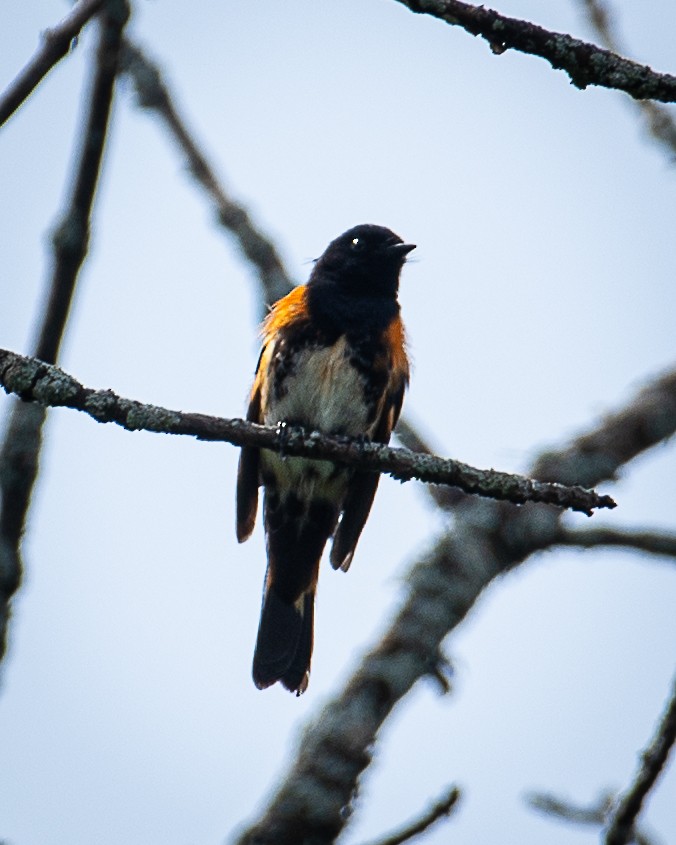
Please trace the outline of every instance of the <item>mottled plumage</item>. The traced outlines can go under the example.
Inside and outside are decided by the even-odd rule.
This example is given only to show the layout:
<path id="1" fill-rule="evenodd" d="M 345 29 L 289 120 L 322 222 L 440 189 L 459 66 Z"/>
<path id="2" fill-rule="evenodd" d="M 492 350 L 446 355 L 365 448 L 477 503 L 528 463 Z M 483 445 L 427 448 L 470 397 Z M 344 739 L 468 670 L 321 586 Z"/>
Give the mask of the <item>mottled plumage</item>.
<path id="1" fill-rule="evenodd" d="M 275 305 L 262 326 L 263 342 L 246 419 L 268 425 L 300 425 L 311 430 L 387 443 L 398 418 L 409 376 L 404 334 L 397 299 L 399 275 L 407 254 L 414 248 L 385 227 L 360 224 L 333 241 L 317 261 L 307 284 L 295 289 Z M 333 568 L 348 569 L 378 486 L 379 474 L 339 467 L 330 462 L 284 457 L 275 452 L 246 447 L 241 452 L 237 485 L 237 536 L 241 543 L 251 535 L 256 517 L 259 485 L 264 487 L 264 516 L 268 561 L 260 623 L 253 663 L 254 682 L 262 689 L 280 680 L 287 689 L 301 694 L 307 687 L 313 643 L 314 596 L 320 559 L 328 538 L 334 535 L 330 559 Z"/>

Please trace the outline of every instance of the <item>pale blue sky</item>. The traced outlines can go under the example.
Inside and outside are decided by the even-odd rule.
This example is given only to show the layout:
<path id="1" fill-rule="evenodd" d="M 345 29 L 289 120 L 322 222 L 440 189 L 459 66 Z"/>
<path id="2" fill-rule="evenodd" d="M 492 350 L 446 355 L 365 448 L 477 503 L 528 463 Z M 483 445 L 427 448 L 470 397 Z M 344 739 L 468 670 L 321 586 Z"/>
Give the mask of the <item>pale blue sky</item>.
<path id="1" fill-rule="evenodd" d="M 183 111 L 226 184 L 276 239 L 294 277 L 305 281 L 310 263 L 339 232 L 361 221 L 387 225 L 419 247 L 403 274 L 401 299 L 415 366 L 406 408 L 441 452 L 480 466 L 523 471 L 540 447 L 559 444 L 629 398 L 643 380 L 674 362 L 676 172 L 642 130 L 625 96 L 597 88 L 582 93 L 540 59 L 509 53 L 495 57 L 483 42 L 390 0 L 202 2 L 197 13 L 182 1 L 137 2 L 131 32 L 164 67 Z M 216 845 L 252 813 L 275 782 L 304 722 L 345 677 L 398 602 L 405 568 L 445 526 L 418 486 L 384 480 L 350 573 L 321 572 L 312 681 L 300 700 L 277 688 L 260 693 L 249 679 L 265 560 L 262 531 L 241 547 L 234 538 L 234 448 L 103 427 L 72 411 L 50 413 L 42 470 L 25 544 L 26 576 L 17 599 L 0 699 L 0 836 L 13 845 L 111 844 Z M 526 810 L 520 796 L 529 789 L 553 790 L 582 803 L 628 781 L 661 707 L 674 669 L 676 578 L 673 564 L 615 552 L 547 553 L 492 586 L 445 648 L 457 667 L 454 695 L 440 699 L 431 684 L 421 684 L 389 721 L 362 789 L 349 842 L 368 840 L 418 812 L 451 781 L 466 789 L 456 820 L 431 832 L 424 842 L 593 843 L 596 832 L 563 828 Z M 82 275 L 61 364 L 86 384 L 168 407 L 240 416 L 256 358 L 259 305 L 252 275 L 221 231 L 159 124 L 136 108 L 126 83 L 117 101 L 88 263 Z M 92 38 L 87 35 L 0 133 L 0 188 L 3 202 L 0 346 L 27 353 L 48 266 L 47 232 L 61 206 Z M 611 489 L 621 507 L 594 524 L 674 526 L 674 445 L 638 459 Z M 673 74 L 676 9 L 671 2 L 618 2 L 623 36 L 640 59 Z M 4 85 L 33 51 L 38 33 L 65 12 L 60 2 L 6 0 L 2 15 L 0 85 Z M 573 1 L 502 0 L 500 11 L 589 38 Z M 671 770 L 650 802 L 648 820 L 668 841 L 676 829 L 676 774 Z"/>

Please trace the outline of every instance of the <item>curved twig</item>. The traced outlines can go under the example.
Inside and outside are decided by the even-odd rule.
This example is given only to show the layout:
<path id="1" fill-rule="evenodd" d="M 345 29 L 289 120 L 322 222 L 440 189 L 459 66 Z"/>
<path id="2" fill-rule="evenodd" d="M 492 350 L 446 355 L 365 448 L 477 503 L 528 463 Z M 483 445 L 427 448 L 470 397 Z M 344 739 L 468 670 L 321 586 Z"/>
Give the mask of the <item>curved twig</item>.
<path id="1" fill-rule="evenodd" d="M 588 806 L 578 806 L 567 800 L 545 793 L 534 792 L 525 796 L 526 802 L 535 810 L 558 820 L 575 824 L 599 827 L 605 825 L 613 805 L 614 797 L 611 792 L 602 794 L 594 803 Z M 639 845 L 656 845 L 656 841 L 644 831 L 635 830 L 629 842 Z"/>
<path id="2" fill-rule="evenodd" d="M 413 839 L 430 828 L 434 824 L 441 819 L 450 816 L 457 806 L 461 794 L 459 789 L 454 786 L 444 792 L 443 796 L 439 799 L 418 819 L 408 824 L 399 830 L 368 845 L 400 845 Z"/>
<path id="3" fill-rule="evenodd" d="M 589 529 L 571 529 L 563 527 L 554 544 L 569 546 L 575 546 L 585 548 L 606 547 L 610 546 L 636 550 L 659 556 L 676 557 L 676 534 L 651 530 L 641 531 L 626 529 L 615 529 L 607 527 L 601 527 Z"/>

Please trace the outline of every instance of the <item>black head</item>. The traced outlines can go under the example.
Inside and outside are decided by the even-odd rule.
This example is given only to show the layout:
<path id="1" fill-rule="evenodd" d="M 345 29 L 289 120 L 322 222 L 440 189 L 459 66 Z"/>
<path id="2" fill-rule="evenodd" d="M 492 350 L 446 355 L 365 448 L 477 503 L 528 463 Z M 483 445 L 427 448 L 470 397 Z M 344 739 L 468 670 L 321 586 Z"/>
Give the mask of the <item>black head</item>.
<path id="1" fill-rule="evenodd" d="M 395 298 L 398 290 L 399 275 L 408 253 L 414 249 L 415 245 L 404 243 L 400 237 L 385 227 L 369 224 L 362 224 L 352 228 L 331 242 L 316 264 L 309 281 L 311 285 L 328 283 L 339 287 L 343 292 L 352 296 L 363 297 L 383 296 Z"/>

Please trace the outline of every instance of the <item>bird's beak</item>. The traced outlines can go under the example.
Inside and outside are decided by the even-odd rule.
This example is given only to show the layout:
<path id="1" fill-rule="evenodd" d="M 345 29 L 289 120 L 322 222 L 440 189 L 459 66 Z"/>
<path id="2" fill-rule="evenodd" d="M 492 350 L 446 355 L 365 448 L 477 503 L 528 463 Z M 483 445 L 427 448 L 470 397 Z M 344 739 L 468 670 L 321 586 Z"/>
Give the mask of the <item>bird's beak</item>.
<path id="1" fill-rule="evenodd" d="M 403 258 L 403 257 L 416 248 L 416 245 L 412 244 L 399 243 L 395 243 L 390 245 L 386 247 L 388 253 L 396 255 Z"/>

